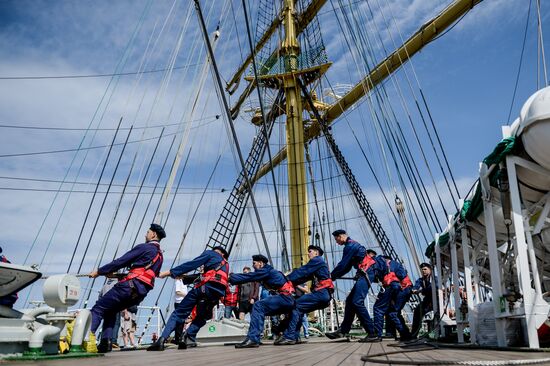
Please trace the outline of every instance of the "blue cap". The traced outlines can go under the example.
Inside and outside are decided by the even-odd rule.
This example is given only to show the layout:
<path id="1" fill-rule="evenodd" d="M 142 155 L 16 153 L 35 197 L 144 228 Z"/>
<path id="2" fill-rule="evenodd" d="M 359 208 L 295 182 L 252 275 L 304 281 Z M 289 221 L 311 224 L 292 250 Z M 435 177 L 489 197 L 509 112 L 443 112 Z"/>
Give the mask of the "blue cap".
<path id="1" fill-rule="evenodd" d="M 257 254 L 252 256 L 253 261 L 257 261 L 262 262 L 265 264 L 267 264 L 269 262 L 268 258 L 261 254 Z"/>
<path id="2" fill-rule="evenodd" d="M 342 229 L 337 229 L 339 230 L 335 230 L 332 234 L 334 236 L 338 236 L 342 234 L 346 234 L 346 231 Z"/>
<path id="3" fill-rule="evenodd" d="M 152 223 L 150 227 L 150 230 L 156 233 L 159 239 L 160 240 L 166 237 L 166 235 L 165 231 L 162 226 L 158 224 Z"/>
<path id="4" fill-rule="evenodd" d="M 221 246 L 216 246 L 211 249 L 213 250 L 217 250 L 221 252 L 224 259 L 228 259 L 229 255 L 225 248 Z"/>
<path id="5" fill-rule="evenodd" d="M 308 251 L 311 250 L 317 250 L 319 254 L 319 256 L 323 256 L 324 252 L 322 248 L 318 246 L 313 245 L 309 245 L 308 247 Z"/>

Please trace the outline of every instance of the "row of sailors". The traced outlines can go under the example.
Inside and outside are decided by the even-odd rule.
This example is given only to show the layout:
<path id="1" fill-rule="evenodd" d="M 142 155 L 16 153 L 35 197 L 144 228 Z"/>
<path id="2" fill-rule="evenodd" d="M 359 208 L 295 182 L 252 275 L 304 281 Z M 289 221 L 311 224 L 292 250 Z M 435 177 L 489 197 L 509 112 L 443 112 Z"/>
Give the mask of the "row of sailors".
<path id="1" fill-rule="evenodd" d="M 412 337 L 400 314 L 412 293 L 420 291 L 425 295 L 420 311 L 425 312 L 431 304 L 431 290 L 429 281 L 419 279 L 414 287 L 402 265 L 386 256 L 381 256 L 350 238 L 344 230 L 336 230 L 333 235 L 337 244 L 344 246 L 342 259 L 331 273 L 323 257 L 323 249 L 312 244 L 308 249 L 308 263 L 286 275 L 272 267 L 266 257 L 261 254 L 252 256 L 254 272 L 229 275 L 228 253 L 221 245 L 205 251 L 198 257 L 166 271 L 161 271 L 163 259 L 159 243 L 166 235 L 161 225 L 152 224 L 145 237 L 146 242 L 138 245 L 118 259 L 101 267 L 88 275 L 93 278 L 111 273 L 123 268 L 130 267 L 129 274 L 97 301 L 92 310 L 92 321 L 91 330 L 94 335 L 103 319 L 103 331 L 98 349 L 101 353 L 110 351 L 110 340 L 116 314 L 121 310 L 140 303 L 153 287 L 155 277 L 166 278 L 178 278 L 203 266 L 203 273 L 195 286 L 175 308 L 168 320 L 160 337 L 149 347 L 148 351 L 162 351 L 166 341 L 177 325 L 187 319 L 195 308 L 196 313 L 179 346 L 184 349 L 195 344 L 196 335 L 211 317 L 213 308 L 225 294 L 228 284 L 236 285 L 251 282 L 259 282 L 274 294 L 255 303 L 252 309 L 250 325 L 247 337 L 235 348 L 251 348 L 259 346 L 266 316 L 290 314 L 290 321 L 282 336 L 276 341 L 275 345 L 288 345 L 301 343 L 299 336 L 303 314 L 326 308 L 329 304 L 334 290 L 334 281 L 344 276 L 354 267 L 357 272 L 354 285 L 346 299 L 344 318 L 337 331 L 325 335 L 332 340 L 347 335 L 356 316 L 368 335 L 359 341 L 368 342 L 381 341 L 385 314 L 389 317 L 404 341 Z M 374 318 L 370 317 L 365 301 L 372 283 L 380 281 L 384 290 L 380 291 L 373 308 Z M 298 298 L 294 297 L 294 286 L 308 281 L 313 281 L 313 291 Z"/>

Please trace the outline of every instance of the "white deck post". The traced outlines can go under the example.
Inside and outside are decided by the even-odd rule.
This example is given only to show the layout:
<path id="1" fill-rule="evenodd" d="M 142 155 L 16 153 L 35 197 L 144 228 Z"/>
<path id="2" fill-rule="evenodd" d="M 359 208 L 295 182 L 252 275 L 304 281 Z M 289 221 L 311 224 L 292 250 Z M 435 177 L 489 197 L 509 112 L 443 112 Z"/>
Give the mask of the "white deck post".
<path id="1" fill-rule="evenodd" d="M 525 232 L 524 222 L 521 205 L 516 170 L 516 165 L 514 157 L 508 156 L 506 160 L 510 190 L 511 203 L 512 209 L 512 215 L 516 238 L 516 269 L 519 281 L 520 289 L 523 295 L 527 336 L 530 348 L 539 348 L 539 342 L 537 332 L 534 310 L 533 298 L 529 294 L 531 286 L 530 270 L 527 255 L 528 249 Z"/>
<path id="2" fill-rule="evenodd" d="M 459 279 L 457 254 L 456 241 L 453 239 L 450 244 L 451 264 L 452 268 L 453 290 L 455 306 L 455 316 L 457 329 L 458 341 L 460 343 L 464 343 L 464 320 L 460 308 L 462 302 L 460 297 L 459 290 L 460 284 Z"/>
<path id="3" fill-rule="evenodd" d="M 476 334 L 476 321 L 477 317 L 475 313 L 475 306 L 472 285 L 472 271 L 470 266 L 470 262 L 469 247 L 471 245 L 469 236 L 466 228 L 461 228 L 462 245 L 462 249 L 464 264 L 464 269 L 465 287 L 467 299 L 468 309 L 468 315 L 467 319 L 469 324 L 470 332 L 470 343 L 475 344 L 477 343 Z"/>
<path id="4" fill-rule="evenodd" d="M 478 248 L 474 247 L 474 243 L 471 241 L 472 247 L 472 253 L 471 260 L 473 279 L 474 304 L 474 305 L 478 306 L 477 305 L 482 302 L 482 299 L 480 287 L 480 273 L 479 268 L 477 264 L 478 252 Z"/>
<path id="5" fill-rule="evenodd" d="M 506 324 L 506 320 L 501 317 L 501 310 L 500 303 L 502 295 L 502 281 L 500 273 L 500 267 L 499 254 L 497 248 L 496 235 L 494 222 L 493 207 L 490 195 L 490 187 L 486 165 L 480 162 L 480 181 L 482 192 L 484 214 L 488 248 L 492 291 L 497 341 L 499 347 L 503 347 L 507 346 L 505 336 Z"/>

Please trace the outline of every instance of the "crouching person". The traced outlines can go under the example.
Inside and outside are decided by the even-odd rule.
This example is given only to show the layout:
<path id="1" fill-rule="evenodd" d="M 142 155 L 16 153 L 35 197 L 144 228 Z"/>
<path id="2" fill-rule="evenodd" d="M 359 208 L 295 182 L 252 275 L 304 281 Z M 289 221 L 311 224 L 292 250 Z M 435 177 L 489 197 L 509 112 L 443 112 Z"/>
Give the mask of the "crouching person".
<path id="1" fill-rule="evenodd" d="M 227 250 L 220 246 L 205 251 L 198 257 L 190 261 L 173 268 L 171 270 L 160 273 L 159 277 L 163 278 L 169 276 L 175 278 L 204 266 L 204 272 L 201 276 L 200 280 L 195 286 L 174 309 L 167 322 L 160 337 L 151 346 L 147 348 L 147 351 L 164 351 L 166 340 L 176 328 L 177 324 L 185 321 L 196 306 L 196 316 L 179 344 L 179 349 L 186 349 L 188 344 L 195 345 L 196 340 L 196 336 L 201 327 L 205 325 L 207 320 L 212 317 L 212 309 L 218 304 L 220 299 L 225 295 L 228 280 L 229 266 L 227 262 L 228 256 Z"/>
<path id="2" fill-rule="evenodd" d="M 234 346 L 237 348 L 252 348 L 260 346 L 260 338 L 264 328 L 264 324 L 265 316 L 284 314 L 291 312 L 294 308 L 294 287 L 290 281 L 285 277 L 283 273 L 275 269 L 268 263 L 268 259 L 264 256 L 260 254 L 252 256 L 253 262 L 254 272 L 238 274 L 232 274 L 229 278 L 230 284 L 240 284 L 254 281 L 261 282 L 264 287 L 272 291 L 276 292 L 276 295 L 267 297 L 255 303 L 252 309 L 250 326 L 248 334 L 244 341 Z"/>

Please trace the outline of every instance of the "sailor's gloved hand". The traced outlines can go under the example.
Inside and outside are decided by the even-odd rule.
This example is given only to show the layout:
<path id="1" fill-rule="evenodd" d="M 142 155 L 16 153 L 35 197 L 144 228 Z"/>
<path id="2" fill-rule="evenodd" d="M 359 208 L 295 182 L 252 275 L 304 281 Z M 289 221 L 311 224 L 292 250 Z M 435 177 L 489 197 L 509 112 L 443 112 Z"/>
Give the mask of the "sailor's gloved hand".
<path id="1" fill-rule="evenodd" d="M 158 277 L 160 278 L 164 278 L 169 277 L 171 276 L 171 272 L 169 271 L 163 271 L 161 272 L 160 272 Z"/>
<path id="2" fill-rule="evenodd" d="M 93 278 L 95 278 L 99 276 L 99 274 L 97 270 L 96 270 L 92 271 L 92 272 L 88 274 L 88 277 Z"/>

